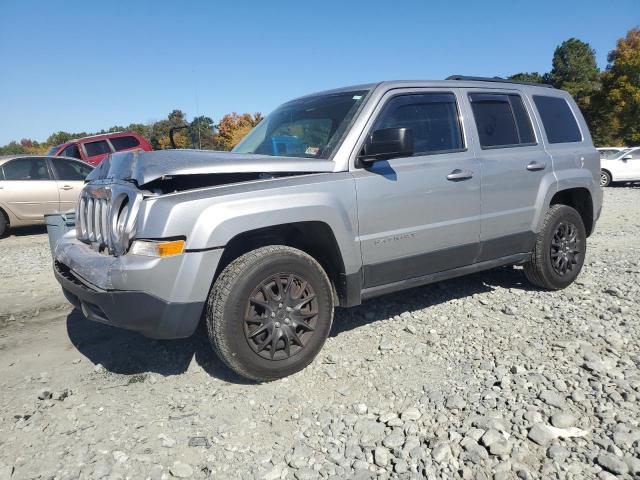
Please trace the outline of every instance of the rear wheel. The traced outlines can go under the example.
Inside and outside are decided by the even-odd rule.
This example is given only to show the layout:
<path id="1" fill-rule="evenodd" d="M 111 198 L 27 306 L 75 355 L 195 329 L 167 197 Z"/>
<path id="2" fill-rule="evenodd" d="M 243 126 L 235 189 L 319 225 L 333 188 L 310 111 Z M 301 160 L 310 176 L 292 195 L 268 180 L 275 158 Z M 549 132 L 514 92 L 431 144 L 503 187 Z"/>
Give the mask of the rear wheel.
<path id="1" fill-rule="evenodd" d="M 601 170 L 600 181 L 600 186 L 603 187 L 609 186 L 612 180 L 611 175 L 608 171 L 604 170 Z"/>
<path id="2" fill-rule="evenodd" d="M 524 269 L 527 279 L 533 284 L 544 289 L 555 290 L 564 288 L 571 284 L 579 274 L 584 261 L 586 250 L 586 231 L 581 217 L 577 211 L 571 207 L 564 205 L 552 205 L 547 213 L 543 226 L 537 236 L 531 261 L 525 264 Z"/>
<path id="3" fill-rule="evenodd" d="M 329 333 L 333 317 L 333 297 L 331 284 L 325 272 L 317 261 L 302 251 L 286 246 L 269 246 L 256 249 L 236 259 L 225 268 L 214 284 L 209 297 L 206 318 L 209 339 L 218 356 L 235 372 L 252 380 L 269 381 L 290 375 L 306 367 L 315 357 L 323 345 Z"/>

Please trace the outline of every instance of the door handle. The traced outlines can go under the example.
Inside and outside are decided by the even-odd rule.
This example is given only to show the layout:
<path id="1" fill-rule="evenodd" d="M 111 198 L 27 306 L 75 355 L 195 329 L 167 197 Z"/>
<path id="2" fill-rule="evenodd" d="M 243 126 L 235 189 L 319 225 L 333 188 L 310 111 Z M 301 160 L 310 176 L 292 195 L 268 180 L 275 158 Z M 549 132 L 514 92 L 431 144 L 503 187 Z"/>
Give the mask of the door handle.
<path id="1" fill-rule="evenodd" d="M 65 186 L 59 187 L 63 190 L 72 190 L 73 188 L 74 187 L 67 185 L 63 185 Z"/>
<path id="2" fill-rule="evenodd" d="M 447 180 L 452 181 L 460 181 L 469 179 L 473 177 L 473 172 L 469 170 L 454 169 L 451 173 L 446 176 Z"/>
<path id="3" fill-rule="evenodd" d="M 535 171 L 544 170 L 546 167 L 546 162 L 541 162 L 531 161 L 526 167 L 527 170 L 531 171 Z"/>

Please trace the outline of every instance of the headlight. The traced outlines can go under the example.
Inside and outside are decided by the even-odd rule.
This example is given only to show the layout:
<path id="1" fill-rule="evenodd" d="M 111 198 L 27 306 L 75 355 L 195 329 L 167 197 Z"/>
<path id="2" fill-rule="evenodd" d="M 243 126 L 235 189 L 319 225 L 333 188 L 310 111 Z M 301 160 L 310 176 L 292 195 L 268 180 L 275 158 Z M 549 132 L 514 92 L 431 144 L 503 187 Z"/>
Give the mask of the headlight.
<path id="1" fill-rule="evenodd" d="M 129 251 L 130 254 L 154 257 L 165 257 L 183 254 L 186 241 L 182 240 L 160 241 L 146 240 L 134 240 Z"/>

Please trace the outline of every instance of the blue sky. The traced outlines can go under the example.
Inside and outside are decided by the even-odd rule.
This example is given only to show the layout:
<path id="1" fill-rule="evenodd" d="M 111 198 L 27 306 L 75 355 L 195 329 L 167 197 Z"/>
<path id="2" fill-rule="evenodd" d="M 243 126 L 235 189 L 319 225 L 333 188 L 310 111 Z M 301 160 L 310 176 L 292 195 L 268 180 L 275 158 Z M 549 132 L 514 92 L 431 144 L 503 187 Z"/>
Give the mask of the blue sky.
<path id="1" fill-rule="evenodd" d="M 303 94 L 335 87 L 387 79 L 440 79 L 455 73 L 475 75 L 507 75 L 521 71 L 549 71 L 554 48 L 570 36 L 589 42 L 596 50 L 599 67 L 605 67 L 607 53 L 628 29 L 640 24 L 640 5 L 637 0 L 598 1 L 594 0 L 488 1 L 317 1 L 241 0 L 225 1 L 62 1 L 0 0 L 0 144 L 26 137 L 41 141 L 54 131 L 92 131 L 133 122 L 145 123 L 165 117 L 174 107 L 184 110 L 190 119 L 199 112 L 217 120 L 227 112 L 268 112 L 285 100 Z"/>

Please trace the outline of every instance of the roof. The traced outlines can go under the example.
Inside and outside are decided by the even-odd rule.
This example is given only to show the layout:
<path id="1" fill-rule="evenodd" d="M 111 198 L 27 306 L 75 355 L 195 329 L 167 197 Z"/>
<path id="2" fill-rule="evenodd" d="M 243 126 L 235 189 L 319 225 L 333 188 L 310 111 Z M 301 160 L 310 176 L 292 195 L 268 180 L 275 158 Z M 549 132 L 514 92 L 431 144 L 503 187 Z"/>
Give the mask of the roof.
<path id="1" fill-rule="evenodd" d="M 329 95 L 362 90 L 372 90 L 378 87 L 386 89 L 401 88 L 420 88 L 428 87 L 451 88 L 497 88 L 520 89 L 524 87 L 544 90 L 555 89 L 550 85 L 527 82 L 523 82 L 495 77 L 473 77 L 467 76 L 455 75 L 443 80 L 388 80 L 370 83 L 354 85 L 312 93 L 290 100 L 292 101 L 320 95 Z"/>
<path id="2" fill-rule="evenodd" d="M 72 160 L 78 162 L 84 163 L 90 166 L 91 165 L 81 160 L 76 158 L 60 156 L 44 155 L 22 154 L 16 154 L 12 155 L 4 155 L 0 156 L 0 164 L 3 164 L 10 160 L 21 158 L 48 158 L 54 160 L 61 159 Z"/>

